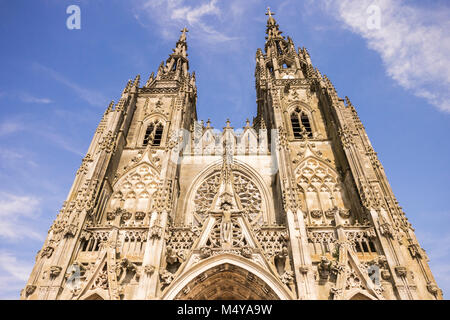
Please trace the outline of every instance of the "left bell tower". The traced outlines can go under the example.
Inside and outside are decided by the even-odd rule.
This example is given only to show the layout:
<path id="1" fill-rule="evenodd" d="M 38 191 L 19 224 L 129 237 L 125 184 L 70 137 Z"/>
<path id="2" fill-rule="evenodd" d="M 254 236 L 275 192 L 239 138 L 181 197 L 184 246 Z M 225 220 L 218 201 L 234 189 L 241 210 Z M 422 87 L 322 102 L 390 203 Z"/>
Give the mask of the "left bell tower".
<path id="1" fill-rule="evenodd" d="M 186 37 L 188 30 L 184 27 L 175 48 L 166 61 L 161 62 L 156 74 L 152 73 L 146 83 L 141 87 L 139 74 L 134 80 L 129 80 L 117 103 L 110 102 L 96 130 L 86 155 L 83 159 L 67 198 L 49 231 L 42 249 L 37 253 L 36 262 L 25 288 L 21 293 L 21 299 L 143 299 L 155 297 L 158 278 L 155 269 L 158 265 L 163 247 L 165 225 L 170 221 L 173 207 L 177 204 L 173 195 L 178 192 L 177 167 L 179 152 L 177 146 L 180 140 L 179 129 L 189 130 L 197 119 L 196 108 L 197 91 L 194 73 L 189 72 Z"/>

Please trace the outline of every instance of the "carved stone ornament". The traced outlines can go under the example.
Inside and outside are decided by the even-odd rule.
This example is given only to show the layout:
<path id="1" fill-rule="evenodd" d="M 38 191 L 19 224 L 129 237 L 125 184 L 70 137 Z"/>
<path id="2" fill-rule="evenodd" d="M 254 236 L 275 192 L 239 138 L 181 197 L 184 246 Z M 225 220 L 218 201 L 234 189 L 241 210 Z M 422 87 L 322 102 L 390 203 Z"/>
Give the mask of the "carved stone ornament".
<path id="1" fill-rule="evenodd" d="M 151 275 L 155 272 L 156 269 L 155 266 L 151 265 L 148 265 L 144 266 L 144 272 L 148 275 L 150 276 Z"/>
<path id="2" fill-rule="evenodd" d="M 435 283 L 429 282 L 428 281 L 427 288 L 427 289 L 431 294 L 436 295 L 438 293 L 439 289 L 439 288 Z"/>
<path id="3" fill-rule="evenodd" d="M 77 231 L 77 225 L 73 224 L 69 224 L 71 225 L 67 225 L 64 230 L 64 236 L 67 237 L 74 237 Z"/>
<path id="4" fill-rule="evenodd" d="M 45 257 L 50 258 L 54 250 L 55 249 L 51 246 L 47 246 L 42 250 L 41 255 L 41 257 Z"/>
<path id="5" fill-rule="evenodd" d="M 328 279 L 331 269 L 331 263 L 326 256 L 322 256 L 320 262 L 318 266 L 318 272 L 321 279 Z"/>
<path id="6" fill-rule="evenodd" d="M 390 238 L 394 238 L 394 232 L 392 226 L 387 222 L 380 224 L 380 231 L 383 236 Z"/>
<path id="7" fill-rule="evenodd" d="M 25 292 L 28 297 L 30 295 L 33 294 L 36 289 L 36 286 L 34 285 L 27 285 L 25 289 Z"/>
<path id="8" fill-rule="evenodd" d="M 333 274 L 337 275 L 344 272 L 346 268 L 347 267 L 343 264 L 337 261 L 335 261 L 331 266 L 331 270 L 333 273 Z"/>
<path id="9" fill-rule="evenodd" d="M 300 268 L 299 269 L 300 273 L 305 274 L 307 274 L 309 270 L 309 267 L 306 265 L 302 265 L 298 267 Z"/>
<path id="10" fill-rule="evenodd" d="M 56 221 L 55 221 L 51 228 L 51 232 L 52 230 L 54 235 L 58 234 L 64 230 L 65 222 L 63 221 L 58 221 L 60 220 Z"/>
<path id="11" fill-rule="evenodd" d="M 61 272 L 62 268 L 59 266 L 51 266 L 49 270 L 50 273 L 50 277 L 54 278 L 58 277 Z"/>
<path id="12" fill-rule="evenodd" d="M 166 270 L 161 274 L 160 273 L 160 277 L 162 284 L 168 285 L 172 282 L 174 278 L 174 274 Z"/>
<path id="13" fill-rule="evenodd" d="M 419 260 L 422 256 L 421 255 L 421 249 L 419 245 L 417 244 L 410 244 L 408 248 L 412 257 L 415 258 L 419 258 Z"/>
<path id="14" fill-rule="evenodd" d="M 350 217 L 350 210 L 346 209 L 339 209 L 339 214 L 342 218 L 346 219 Z"/>
<path id="15" fill-rule="evenodd" d="M 402 266 L 397 266 L 396 265 L 395 270 L 398 275 L 398 276 L 402 277 L 406 277 L 407 273 L 407 271 L 406 267 Z"/>
<path id="16" fill-rule="evenodd" d="M 243 257 L 248 258 L 252 258 L 252 249 L 249 247 L 244 247 L 241 249 L 241 253 Z"/>
<path id="17" fill-rule="evenodd" d="M 383 280 L 389 280 L 391 277 L 390 271 L 385 269 L 386 270 L 381 270 L 381 276 Z"/>
<path id="18" fill-rule="evenodd" d="M 116 213 L 114 212 L 107 212 L 107 220 L 108 220 L 110 221 L 115 219 L 116 215 Z"/>
<path id="19" fill-rule="evenodd" d="M 286 285 L 288 285 L 292 283 L 294 278 L 293 272 L 291 271 L 285 271 L 281 277 L 281 281 Z"/>
<path id="20" fill-rule="evenodd" d="M 330 291 L 333 295 L 337 297 L 342 295 L 342 289 L 340 288 L 332 287 L 330 290 Z"/>
<path id="21" fill-rule="evenodd" d="M 102 271 L 94 282 L 94 283 L 93 287 L 97 287 L 106 290 L 109 288 L 107 271 Z"/>
<path id="22" fill-rule="evenodd" d="M 146 214 L 147 213 L 143 212 L 139 211 L 140 212 L 136 212 L 135 215 L 136 220 L 143 220 L 145 218 Z"/>
<path id="23" fill-rule="evenodd" d="M 86 173 L 88 170 L 89 163 L 93 162 L 93 160 L 92 156 L 88 153 L 82 160 L 82 163 L 76 174 L 78 174 L 77 175 Z"/>
<path id="24" fill-rule="evenodd" d="M 330 219 L 334 218 L 335 212 L 335 208 L 330 208 L 332 209 L 329 209 L 325 211 L 324 212 L 324 213 L 326 217 L 326 218 Z"/>
<path id="25" fill-rule="evenodd" d="M 212 255 L 212 251 L 210 247 L 202 247 L 200 250 L 200 256 L 202 259 L 207 258 Z"/>
<path id="26" fill-rule="evenodd" d="M 128 220 L 132 217 L 132 213 L 128 211 L 125 211 L 125 209 L 122 213 L 121 219 L 124 221 Z"/>
<path id="27" fill-rule="evenodd" d="M 151 240 L 152 239 L 160 239 L 162 235 L 162 227 L 159 225 L 158 224 L 154 224 L 149 231 Z"/>
<path id="28" fill-rule="evenodd" d="M 312 210 L 311 212 L 310 210 L 311 217 L 316 218 L 321 218 L 322 216 L 322 211 L 320 210 Z"/>

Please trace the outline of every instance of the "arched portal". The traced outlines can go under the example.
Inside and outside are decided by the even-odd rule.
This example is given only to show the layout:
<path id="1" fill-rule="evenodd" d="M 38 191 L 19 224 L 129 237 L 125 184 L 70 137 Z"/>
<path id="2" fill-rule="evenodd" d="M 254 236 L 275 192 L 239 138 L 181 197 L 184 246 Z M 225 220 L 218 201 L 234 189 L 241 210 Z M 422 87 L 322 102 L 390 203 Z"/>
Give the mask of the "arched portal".
<path id="1" fill-rule="evenodd" d="M 224 253 L 224 254 L 213 256 L 200 261 L 180 274 L 175 279 L 164 291 L 162 297 L 163 300 L 183 299 L 257 299 L 288 300 L 295 299 L 294 295 L 281 281 L 268 270 L 259 264 L 234 254 Z"/>
<path id="2" fill-rule="evenodd" d="M 261 279 L 251 272 L 237 266 L 226 263 L 207 270 L 192 280 L 176 295 L 175 299 L 190 300 L 279 300 L 279 298 L 273 290 Z"/>

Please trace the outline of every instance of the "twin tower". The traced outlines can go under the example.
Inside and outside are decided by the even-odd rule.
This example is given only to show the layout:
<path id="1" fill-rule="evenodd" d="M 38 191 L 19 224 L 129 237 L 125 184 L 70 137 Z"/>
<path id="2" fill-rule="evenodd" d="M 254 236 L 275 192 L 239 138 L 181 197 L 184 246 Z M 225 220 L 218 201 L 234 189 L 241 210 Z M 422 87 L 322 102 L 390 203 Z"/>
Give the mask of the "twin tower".
<path id="1" fill-rule="evenodd" d="M 189 72 L 185 28 L 166 62 L 142 86 L 139 76 L 128 82 L 118 102 L 108 105 L 76 176 L 68 197 L 50 229 L 25 288 L 21 292 L 21 299 L 123 300 L 141 299 L 443 299 L 428 265 L 426 253 L 419 245 L 411 226 L 394 196 L 382 167 L 354 107 L 348 98 L 341 99 L 329 79 L 314 68 L 306 48 L 296 49 L 291 38 L 282 36 L 279 26 L 269 9 L 264 50 L 256 51 L 256 70 L 257 112 L 252 124 L 248 121 L 243 129 L 235 130 L 229 123 L 220 131 L 197 121 L 196 102 L 197 95 L 195 74 Z"/>

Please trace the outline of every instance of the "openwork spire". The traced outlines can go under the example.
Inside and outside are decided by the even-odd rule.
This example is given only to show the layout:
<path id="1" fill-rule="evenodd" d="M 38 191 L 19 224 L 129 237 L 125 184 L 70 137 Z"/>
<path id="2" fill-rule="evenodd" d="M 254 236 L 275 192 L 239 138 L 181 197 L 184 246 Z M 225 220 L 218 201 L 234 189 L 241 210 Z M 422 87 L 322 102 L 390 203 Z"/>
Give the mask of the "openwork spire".
<path id="1" fill-rule="evenodd" d="M 157 79 L 161 79 L 161 77 L 167 80 L 178 80 L 181 78 L 187 78 L 188 76 L 189 64 L 187 50 L 186 34 L 189 30 L 185 27 L 180 31 L 181 33 L 179 40 L 176 43 L 176 45 L 166 62 L 162 62 L 158 70 Z"/>
<path id="2" fill-rule="evenodd" d="M 179 32 L 182 32 L 178 41 L 177 41 L 175 49 L 173 49 L 173 54 L 171 54 L 171 56 L 178 55 L 180 55 L 184 57 L 185 59 L 187 56 L 186 50 L 187 52 L 186 33 L 190 31 L 185 27 Z"/>
<path id="3" fill-rule="evenodd" d="M 275 13 L 270 10 L 270 7 L 268 7 L 266 14 L 269 17 L 267 21 L 267 27 L 266 31 L 267 37 L 266 35 L 266 40 L 279 39 L 284 39 L 284 37 L 280 35 L 283 33 L 279 30 L 279 26 L 273 16 Z"/>

